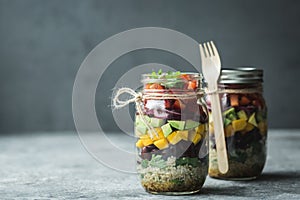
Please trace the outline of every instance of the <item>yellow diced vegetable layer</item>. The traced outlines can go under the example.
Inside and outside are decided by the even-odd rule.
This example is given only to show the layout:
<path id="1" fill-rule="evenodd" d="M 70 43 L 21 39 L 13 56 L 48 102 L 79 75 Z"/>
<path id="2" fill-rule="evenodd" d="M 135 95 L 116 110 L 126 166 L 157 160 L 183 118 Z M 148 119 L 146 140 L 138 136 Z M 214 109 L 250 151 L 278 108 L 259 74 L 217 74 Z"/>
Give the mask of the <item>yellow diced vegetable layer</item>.
<path id="1" fill-rule="evenodd" d="M 140 137 L 140 139 L 145 147 L 146 146 L 153 144 L 153 142 L 149 136 L 148 135 L 144 135 Z"/>
<path id="2" fill-rule="evenodd" d="M 139 139 L 136 143 L 136 147 L 141 148 L 145 147 L 144 146 L 144 145 L 141 139 Z"/>
<path id="3" fill-rule="evenodd" d="M 179 132 L 175 131 L 171 133 L 167 138 L 167 139 L 169 142 L 170 143 L 174 145 L 178 143 L 181 139 L 181 138 L 178 133 Z"/>
<path id="4" fill-rule="evenodd" d="M 233 120 L 232 122 L 232 126 L 234 131 L 240 131 L 244 129 L 247 125 L 247 121 L 244 119 L 240 119 L 236 120 Z"/>
<path id="5" fill-rule="evenodd" d="M 164 136 L 163 132 L 161 128 L 155 128 L 153 129 L 157 132 L 152 133 L 153 137 L 152 140 L 155 141 L 159 140 L 160 139 L 164 138 Z M 151 139 L 150 135 L 150 133 L 148 130 L 148 134 Z"/>
<path id="6" fill-rule="evenodd" d="M 199 126 L 195 128 L 195 131 L 198 133 L 196 134 L 200 134 L 203 135 L 205 131 L 205 124 L 200 124 Z"/>
<path id="7" fill-rule="evenodd" d="M 224 132 L 226 137 L 230 137 L 234 135 L 235 132 L 232 125 L 229 125 L 225 127 Z"/>
<path id="8" fill-rule="evenodd" d="M 196 134 L 196 131 L 190 131 L 189 134 L 188 139 L 189 141 L 193 141 L 194 138 Z"/>
<path id="9" fill-rule="evenodd" d="M 192 142 L 194 143 L 195 146 L 201 139 L 203 137 L 199 134 L 196 134 Z"/>
<path id="10" fill-rule="evenodd" d="M 162 149 L 164 149 L 168 147 L 169 145 L 167 139 L 163 138 L 163 139 L 158 140 L 154 142 L 154 145 L 161 150 Z"/>
<path id="11" fill-rule="evenodd" d="M 142 141 L 144 146 L 147 146 L 153 144 L 153 141 L 150 139 L 143 139 Z"/>
<path id="12" fill-rule="evenodd" d="M 182 131 L 177 131 L 177 133 L 181 139 L 186 140 L 187 142 L 188 138 L 188 131 L 186 130 Z"/>

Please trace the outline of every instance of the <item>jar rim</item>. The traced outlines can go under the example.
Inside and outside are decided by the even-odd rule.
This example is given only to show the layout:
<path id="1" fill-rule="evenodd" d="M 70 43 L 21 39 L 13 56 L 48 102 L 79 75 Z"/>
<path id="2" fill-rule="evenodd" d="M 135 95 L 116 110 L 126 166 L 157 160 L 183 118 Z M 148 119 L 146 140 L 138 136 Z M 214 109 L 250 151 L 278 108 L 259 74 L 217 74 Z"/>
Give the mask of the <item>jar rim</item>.
<path id="1" fill-rule="evenodd" d="M 243 84 L 258 83 L 262 83 L 263 81 L 263 70 L 250 66 L 244 66 L 246 67 L 228 68 L 222 68 L 221 70 L 221 74 L 219 79 L 219 83 L 228 84 Z"/>
<path id="2" fill-rule="evenodd" d="M 144 83 L 148 83 L 152 82 L 159 83 L 163 83 L 167 81 L 172 81 L 176 80 L 176 81 L 180 80 L 184 82 L 185 80 L 180 77 L 180 75 L 185 75 L 185 74 L 190 76 L 193 80 L 202 80 L 203 77 L 201 73 L 193 72 L 180 72 L 176 78 L 176 76 L 168 78 L 167 78 L 164 76 L 168 74 L 166 73 L 162 73 L 161 75 L 157 75 L 158 77 L 153 78 L 153 75 L 150 73 L 143 74 L 141 75 L 142 77 L 141 82 Z"/>

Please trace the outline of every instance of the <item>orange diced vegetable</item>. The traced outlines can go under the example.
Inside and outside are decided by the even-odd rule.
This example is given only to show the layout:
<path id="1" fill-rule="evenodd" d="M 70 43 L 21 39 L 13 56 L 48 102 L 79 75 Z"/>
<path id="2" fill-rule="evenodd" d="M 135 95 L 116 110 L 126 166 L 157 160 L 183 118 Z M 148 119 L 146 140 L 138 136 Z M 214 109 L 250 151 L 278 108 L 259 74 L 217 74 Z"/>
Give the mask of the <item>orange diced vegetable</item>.
<path id="1" fill-rule="evenodd" d="M 180 76 L 181 78 L 186 80 L 190 80 L 190 78 L 188 74 L 181 74 Z"/>
<path id="2" fill-rule="evenodd" d="M 150 89 L 150 88 L 152 84 L 149 83 L 145 85 L 145 89 Z"/>
<path id="3" fill-rule="evenodd" d="M 240 102 L 241 105 L 247 105 L 251 102 L 246 96 L 242 96 Z"/>
<path id="4" fill-rule="evenodd" d="M 239 106 L 239 104 L 238 95 L 231 95 L 230 98 L 230 102 L 231 106 Z"/>

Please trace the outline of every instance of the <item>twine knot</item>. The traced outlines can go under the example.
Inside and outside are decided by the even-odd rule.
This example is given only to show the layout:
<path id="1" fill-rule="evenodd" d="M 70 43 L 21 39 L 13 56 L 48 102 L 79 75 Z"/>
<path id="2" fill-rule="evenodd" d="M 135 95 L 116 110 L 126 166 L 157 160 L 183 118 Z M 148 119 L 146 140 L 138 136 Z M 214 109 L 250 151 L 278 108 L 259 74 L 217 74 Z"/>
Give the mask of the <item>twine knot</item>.
<path id="1" fill-rule="evenodd" d="M 142 101 L 143 94 L 140 92 L 136 92 L 130 88 L 121 88 L 119 89 L 118 89 L 114 96 L 113 101 L 113 106 L 118 109 L 126 106 L 130 104 L 131 103 L 137 103 Z M 123 94 L 128 94 L 132 97 L 126 100 L 121 100 L 120 98 Z"/>

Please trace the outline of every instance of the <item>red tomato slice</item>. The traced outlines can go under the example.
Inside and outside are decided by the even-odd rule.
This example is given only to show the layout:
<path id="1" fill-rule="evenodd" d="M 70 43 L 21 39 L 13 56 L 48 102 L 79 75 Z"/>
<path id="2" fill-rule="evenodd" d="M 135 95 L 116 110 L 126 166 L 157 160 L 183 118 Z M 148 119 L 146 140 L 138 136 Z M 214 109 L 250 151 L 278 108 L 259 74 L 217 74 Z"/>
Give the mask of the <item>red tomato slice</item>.
<path id="1" fill-rule="evenodd" d="M 148 88 L 151 89 L 164 89 L 164 87 L 159 84 L 155 83 L 153 84 Z"/>
<path id="2" fill-rule="evenodd" d="M 192 90 L 196 89 L 197 85 L 195 80 L 191 81 L 190 82 L 189 80 L 187 89 Z"/>
<path id="3" fill-rule="evenodd" d="M 171 100 L 165 100 L 165 107 L 166 109 L 170 109 L 172 105 Z"/>
<path id="4" fill-rule="evenodd" d="M 181 74 L 180 76 L 181 78 L 186 80 L 190 80 L 190 78 L 188 74 Z"/>
<path id="5" fill-rule="evenodd" d="M 150 88 L 152 84 L 149 83 L 145 85 L 144 88 L 146 89 L 150 89 Z"/>

